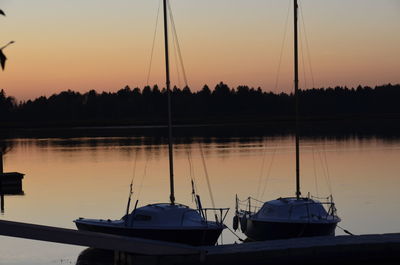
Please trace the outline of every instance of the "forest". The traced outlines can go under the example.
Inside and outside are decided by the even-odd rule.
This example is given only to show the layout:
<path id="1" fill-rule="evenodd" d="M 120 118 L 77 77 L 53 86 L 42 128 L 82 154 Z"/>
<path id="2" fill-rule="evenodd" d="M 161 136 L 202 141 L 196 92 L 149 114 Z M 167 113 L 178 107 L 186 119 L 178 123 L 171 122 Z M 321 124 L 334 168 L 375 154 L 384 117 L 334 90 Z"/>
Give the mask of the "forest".
<path id="1" fill-rule="evenodd" d="M 3 90 L 0 91 L 0 120 L 3 124 L 24 123 L 72 124 L 76 123 L 89 125 L 94 122 L 103 125 L 128 124 L 164 124 L 167 118 L 167 91 L 155 85 L 153 87 L 147 86 L 142 89 L 126 87 L 116 92 L 105 92 L 99 93 L 94 90 L 83 93 L 76 92 L 69 90 L 48 97 L 42 96 L 32 100 L 18 102 Z M 172 110 L 174 122 L 186 124 L 263 121 L 278 119 L 294 119 L 294 94 L 265 92 L 258 88 L 243 86 L 232 88 L 221 82 L 211 89 L 206 85 L 199 91 L 192 92 L 188 86 L 182 89 L 174 87 L 172 93 Z M 302 119 L 325 119 L 356 118 L 397 117 L 400 113 L 400 84 L 395 85 L 387 84 L 372 88 L 367 86 L 359 86 L 355 88 L 342 87 L 301 90 L 299 94 L 299 101 L 300 115 Z"/>

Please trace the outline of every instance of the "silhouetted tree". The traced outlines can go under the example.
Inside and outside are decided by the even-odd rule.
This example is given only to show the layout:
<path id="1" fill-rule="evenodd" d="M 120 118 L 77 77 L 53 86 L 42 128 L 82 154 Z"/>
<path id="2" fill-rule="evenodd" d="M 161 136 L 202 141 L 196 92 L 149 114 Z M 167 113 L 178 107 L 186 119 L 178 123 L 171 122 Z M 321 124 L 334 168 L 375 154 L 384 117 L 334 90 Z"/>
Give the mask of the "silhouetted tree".
<path id="1" fill-rule="evenodd" d="M 42 97 L 17 104 L 14 98 L 7 96 L 4 90 L 0 90 L 0 120 L 59 122 L 64 121 L 80 121 L 101 120 L 111 122 L 130 120 L 161 123 L 167 119 L 167 94 L 165 88 L 160 91 L 159 86 L 155 85 L 153 87 L 147 86 L 142 89 L 136 88 L 132 89 L 128 86 L 114 93 L 108 92 L 98 93 L 94 89 L 83 94 L 69 90 L 46 97 Z M 174 120 L 181 120 L 206 122 L 212 120 L 218 121 L 235 120 L 252 120 L 282 117 L 294 118 L 294 94 L 265 92 L 258 88 L 254 88 L 242 85 L 234 89 L 221 82 L 211 91 L 206 84 L 199 92 L 192 92 L 189 87 L 180 88 L 173 87 L 172 106 Z M 400 85 L 393 85 L 389 84 L 373 88 L 360 86 L 356 88 L 340 87 L 303 90 L 300 91 L 300 112 L 303 117 L 325 118 L 346 117 L 361 117 L 368 118 L 380 115 L 400 115 L 400 105 L 397 101 L 400 97 Z"/>

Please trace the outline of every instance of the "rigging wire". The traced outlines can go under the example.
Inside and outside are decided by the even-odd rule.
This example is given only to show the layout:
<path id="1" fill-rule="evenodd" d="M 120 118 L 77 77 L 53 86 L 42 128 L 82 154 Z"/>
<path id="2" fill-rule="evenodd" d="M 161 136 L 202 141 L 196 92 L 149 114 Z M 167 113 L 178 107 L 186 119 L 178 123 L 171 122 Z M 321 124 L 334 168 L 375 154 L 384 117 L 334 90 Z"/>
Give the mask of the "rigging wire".
<path id="1" fill-rule="evenodd" d="M 312 152 L 313 162 L 314 176 L 315 180 L 315 184 L 316 194 L 318 198 L 319 196 L 318 182 L 317 171 L 316 167 L 315 154 L 314 147 L 312 147 Z"/>
<path id="2" fill-rule="evenodd" d="M 262 161 L 260 173 L 258 181 L 257 189 L 256 198 L 259 198 L 261 185 L 262 183 L 262 179 L 264 171 L 266 156 L 267 150 L 267 146 L 265 146 L 264 149 Z"/>
<path id="3" fill-rule="evenodd" d="M 303 90 L 307 89 L 307 81 L 306 74 L 305 59 L 306 59 L 304 55 L 304 40 L 302 32 L 300 27 L 299 31 L 300 39 L 300 47 L 301 55 L 302 69 L 301 69 L 303 73 L 303 81 L 302 81 L 304 85 Z"/>
<path id="4" fill-rule="evenodd" d="M 147 173 L 147 168 L 149 160 L 149 157 L 147 157 L 145 163 L 143 174 L 141 179 L 138 193 L 137 198 L 138 200 L 140 197 L 140 195 L 142 190 L 145 177 Z"/>
<path id="5" fill-rule="evenodd" d="M 264 198 L 263 197 L 266 191 L 268 182 L 270 178 L 270 175 L 272 167 L 275 157 L 277 149 L 277 144 L 274 149 L 270 163 L 268 169 L 266 177 L 266 180 L 263 187 L 262 193 L 260 198 Z"/>
<path id="6" fill-rule="evenodd" d="M 155 27 L 153 38 L 152 48 L 151 50 L 150 61 L 148 69 L 147 77 L 146 81 L 146 85 L 149 85 L 149 81 L 151 72 L 152 65 L 154 52 L 156 38 L 158 25 L 160 9 L 162 0 L 159 0 L 159 3 L 157 11 Z"/>
<path id="7" fill-rule="evenodd" d="M 194 173 L 192 160 L 191 153 L 190 154 L 189 150 L 186 151 L 189 165 L 189 173 L 190 179 L 193 179 L 193 174 L 194 176 L 193 172 Z"/>
<path id="8" fill-rule="evenodd" d="M 193 162 L 191 154 L 189 150 L 186 151 L 187 155 L 189 167 L 189 177 L 193 185 L 192 189 L 193 187 L 195 194 L 198 194 L 198 191 L 196 183 L 196 178 L 194 173 L 194 169 Z M 192 197 L 192 201 L 196 198 Z"/>
<path id="9" fill-rule="evenodd" d="M 135 147 L 135 155 L 133 167 L 133 173 L 131 182 L 133 183 L 134 180 L 136 176 L 135 174 L 136 170 L 137 160 L 137 151 Z"/>
<path id="10" fill-rule="evenodd" d="M 329 177 L 328 179 L 327 167 L 326 169 L 325 164 L 320 151 L 319 153 L 318 151 L 318 156 L 320 161 L 323 173 L 327 183 L 330 194 L 332 194 L 332 190 L 330 184 Z"/>
<path id="11" fill-rule="evenodd" d="M 283 52 L 286 40 L 288 29 L 289 14 L 290 14 L 291 1 L 289 1 L 289 3 L 287 11 L 286 19 L 285 23 L 283 40 L 282 41 L 280 54 L 278 66 L 277 75 L 276 77 L 274 91 L 276 91 L 278 87 L 280 74 L 282 61 L 283 56 Z"/>
<path id="12" fill-rule="evenodd" d="M 299 3 L 300 16 L 302 23 L 305 41 L 306 45 L 307 57 L 308 57 L 309 69 L 312 81 L 313 88 L 315 88 L 315 82 L 312 65 L 310 53 L 309 43 L 308 39 L 307 34 L 305 23 L 305 21 L 302 9 L 301 3 Z"/>
<path id="13" fill-rule="evenodd" d="M 176 36 L 172 35 L 172 39 L 174 52 L 174 56 L 175 64 L 177 75 L 178 83 L 178 87 L 181 88 L 181 81 L 180 72 L 177 55 L 177 49 L 176 44 L 175 37 Z"/>
<path id="14" fill-rule="evenodd" d="M 167 5 L 169 10 L 169 12 L 170 16 L 169 16 L 172 28 L 172 33 L 173 33 L 176 44 L 179 59 L 182 71 L 185 86 L 188 86 L 188 82 L 186 72 L 183 61 L 183 58 L 181 52 L 179 41 L 177 33 L 175 24 L 172 10 L 171 5 L 169 0 Z"/>
<path id="15" fill-rule="evenodd" d="M 135 174 L 137 161 L 137 151 L 135 147 L 135 156 L 133 164 L 133 172 L 131 181 L 130 186 L 130 188 L 128 196 L 128 200 L 127 204 L 126 215 L 130 214 L 129 213 L 129 211 L 131 200 L 131 199 L 133 192 L 133 183 L 135 178 Z"/>
<path id="16" fill-rule="evenodd" d="M 323 152 L 325 164 L 326 169 L 327 173 L 327 178 L 329 190 L 331 195 L 333 194 L 333 192 L 330 179 L 330 174 L 328 164 L 327 157 L 326 153 L 325 146 L 323 146 Z"/>
<path id="17" fill-rule="evenodd" d="M 209 176 L 205 160 L 203 149 L 201 143 L 199 143 L 200 149 L 201 159 L 202 157 L 202 162 L 206 178 L 208 188 L 210 196 L 211 201 L 213 208 L 216 208 L 213 194 L 211 187 Z M 215 209 L 214 212 L 216 213 Z"/>

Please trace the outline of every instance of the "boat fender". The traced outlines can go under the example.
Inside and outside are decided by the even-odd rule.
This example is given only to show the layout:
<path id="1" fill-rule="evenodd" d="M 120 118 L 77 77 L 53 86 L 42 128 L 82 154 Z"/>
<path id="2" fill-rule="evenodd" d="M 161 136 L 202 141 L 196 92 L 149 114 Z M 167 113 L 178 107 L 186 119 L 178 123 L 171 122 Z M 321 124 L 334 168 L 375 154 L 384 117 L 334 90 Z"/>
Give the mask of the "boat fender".
<path id="1" fill-rule="evenodd" d="M 247 220 L 246 216 L 242 216 L 244 217 L 240 218 L 240 227 L 242 232 L 246 232 L 247 228 Z"/>
<path id="2" fill-rule="evenodd" d="M 239 219 L 239 218 L 236 214 L 233 218 L 233 229 L 236 231 L 238 229 Z"/>

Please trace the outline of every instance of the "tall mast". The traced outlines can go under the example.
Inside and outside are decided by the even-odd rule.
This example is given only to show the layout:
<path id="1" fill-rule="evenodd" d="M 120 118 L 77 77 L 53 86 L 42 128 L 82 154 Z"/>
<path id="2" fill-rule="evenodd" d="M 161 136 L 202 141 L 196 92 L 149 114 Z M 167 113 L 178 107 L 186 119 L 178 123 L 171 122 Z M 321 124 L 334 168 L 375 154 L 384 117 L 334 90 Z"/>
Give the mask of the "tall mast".
<path id="1" fill-rule="evenodd" d="M 166 75 L 166 85 L 168 101 L 168 134 L 169 162 L 170 184 L 170 201 L 173 206 L 175 204 L 174 187 L 174 180 L 173 157 L 173 150 L 172 127 L 171 103 L 170 75 L 169 62 L 168 30 L 168 25 L 167 0 L 163 0 L 163 4 L 164 26 L 165 48 L 165 53 Z"/>
<path id="2" fill-rule="evenodd" d="M 301 194 L 300 189 L 300 162 L 299 158 L 300 154 L 299 143 L 300 142 L 299 135 L 299 89 L 298 66 L 298 1 L 294 0 L 294 76 L 295 98 L 295 111 L 296 115 L 295 119 L 296 124 L 295 133 L 296 158 L 296 198 L 299 199 Z"/>

